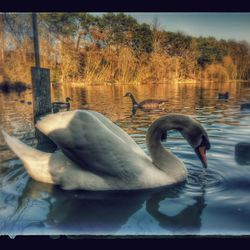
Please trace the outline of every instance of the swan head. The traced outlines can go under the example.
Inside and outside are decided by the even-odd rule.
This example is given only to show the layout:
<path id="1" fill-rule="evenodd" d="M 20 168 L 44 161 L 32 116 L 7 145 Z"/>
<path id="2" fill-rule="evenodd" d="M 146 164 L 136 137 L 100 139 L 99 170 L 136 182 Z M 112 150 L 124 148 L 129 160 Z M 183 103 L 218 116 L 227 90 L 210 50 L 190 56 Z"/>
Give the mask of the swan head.
<path id="1" fill-rule="evenodd" d="M 197 155 L 201 161 L 204 167 L 207 168 L 206 149 L 207 150 L 209 150 L 211 146 L 209 140 L 207 139 L 209 138 L 204 135 L 202 135 L 200 139 L 199 145 L 196 148 L 195 146 L 195 151 Z"/>
<path id="2" fill-rule="evenodd" d="M 180 131 L 181 132 L 183 136 L 194 150 L 197 155 L 205 168 L 207 168 L 207 164 L 206 151 L 210 149 L 211 145 L 206 131 L 205 130 L 199 122 L 192 118 L 190 118 L 191 120 L 188 125 L 188 126 L 183 127 Z"/>
<path id="3" fill-rule="evenodd" d="M 207 167 L 206 151 L 211 147 L 207 132 L 204 128 L 198 121 L 191 117 L 186 115 L 180 114 L 169 114 L 159 118 L 152 123 L 147 132 L 146 136 L 146 140 L 149 151 L 152 157 L 157 154 L 155 152 L 159 151 L 159 141 L 166 141 L 167 137 L 167 132 L 171 130 L 175 130 L 179 131 L 193 149 L 206 169 Z"/>

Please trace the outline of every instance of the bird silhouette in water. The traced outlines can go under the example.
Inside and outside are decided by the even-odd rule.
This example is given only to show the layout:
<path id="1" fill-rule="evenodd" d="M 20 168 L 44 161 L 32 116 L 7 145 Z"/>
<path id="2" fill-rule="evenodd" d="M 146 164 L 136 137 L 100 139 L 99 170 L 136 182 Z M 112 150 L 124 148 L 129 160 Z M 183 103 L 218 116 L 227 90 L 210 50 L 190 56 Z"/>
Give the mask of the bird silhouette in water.
<path id="1" fill-rule="evenodd" d="M 229 98 L 229 92 L 224 92 L 226 93 L 218 93 L 218 99 L 224 99 L 224 100 Z"/>
<path id="2" fill-rule="evenodd" d="M 245 103 L 241 104 L 240 109 L 242 111 L 250 111 L 250 101 L 249 103 Z"/>
<path id="3" fill-rule="evenodd" d="M 66 109 L 68 112 L 70 109 L 70 101 L 71 101 L 73 100 L 69 97 L 66 97 L 66 98 L 65 102 L 53 102 L 52 105 L 52 112 L 55 113 L 59 112 L 61 108 L 62 109 Z"/>
<path id="4" fill-rule="evenodd" d="M 238 164 L 243 165 L 250 165 L 250 142 L 240 142 L 235 145 L 235 159 Z"/>

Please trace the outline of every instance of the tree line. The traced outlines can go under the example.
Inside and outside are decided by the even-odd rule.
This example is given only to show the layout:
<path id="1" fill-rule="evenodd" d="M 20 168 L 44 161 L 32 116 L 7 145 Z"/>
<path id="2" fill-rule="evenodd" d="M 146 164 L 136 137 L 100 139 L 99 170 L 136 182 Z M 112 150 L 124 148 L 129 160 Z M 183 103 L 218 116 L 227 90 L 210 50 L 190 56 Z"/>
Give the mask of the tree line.
<path id="1" fill-rule="evenodd" d="M 250 76 L 250 56 L 248 43 L 231 40 L 219 40 L 212 37 L 195 37 L 179 32 L 171 32 L 161 29 L 157 19 L 153 20 L 151 25 L 139 22 L 131 16 L 123 13 L 109 13 L 101 15 L 95 15 L 88 13 L 40 13 L 38 17 L 41 59 L 41 66 L 50 68 L 52 82 L 70 83 L 75 82 L 92 84 L 107 83 L 150 83 L 210 81 L 220 82 L 236 80 L 248 80 Z M 2 13 L 0 20 L 0 73 L 3 80 L 22 81 L 30 82 L 30 67 L 34 65 L 34 59 L 31 22 L 31 15 L 19 13 Z"/>

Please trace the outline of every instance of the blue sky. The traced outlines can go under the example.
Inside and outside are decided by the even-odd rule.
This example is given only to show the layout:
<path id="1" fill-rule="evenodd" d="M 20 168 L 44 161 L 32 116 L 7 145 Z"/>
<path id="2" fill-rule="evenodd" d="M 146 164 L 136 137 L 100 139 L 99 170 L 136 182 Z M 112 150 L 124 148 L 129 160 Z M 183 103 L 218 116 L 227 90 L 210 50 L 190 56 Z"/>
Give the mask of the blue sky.
<path id="1" fill-rule="evenodd" d="M 239 41 L 245 40 L 250 43 L 250 13 L 141 13 L 134 13 L 124 13 L 130 15 L 134 17 L 141 23 L 143 22 L 151 24 L 156 16 L 161 28 L 168 31 L 181 31 L 187 34 L 194 36 L 206 36 L 204 37 L 213 36 L 219 39 L 233 39 Z"/>

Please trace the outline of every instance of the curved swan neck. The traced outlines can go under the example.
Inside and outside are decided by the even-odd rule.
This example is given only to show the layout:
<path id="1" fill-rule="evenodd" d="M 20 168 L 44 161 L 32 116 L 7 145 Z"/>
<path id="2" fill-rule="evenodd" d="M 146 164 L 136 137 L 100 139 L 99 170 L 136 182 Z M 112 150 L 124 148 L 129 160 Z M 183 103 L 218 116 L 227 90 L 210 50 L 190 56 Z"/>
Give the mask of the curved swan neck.
<path id="1" fill-rule="evenodd" d="M 133 95 L 131 93 L 129 97 L 131 98 L 131 100 L 133 105 L 138 105 L 138 104 Z"/>
<path id="2" fill-rule="evenodd" d="M 161 143 L 161 139 L 162 135 L 167 133 L 167 131 L 175 129 L 181 131 L 185 125 L 185 123 L 181 122 L 181 117 L 173 115 L 169 115 L 160 118 L 154 122 L 152 124 L 149 128 L 146 135 L 146 141 L 149 152 L 153 162 L 157 167 L 167 173 L 168 175 L 177 180 L 182 179 L 186 176 L 186 169 L 184 163 L 177 157 L 168 150 L 163 147 Z"/>
<path id="3" fill-rule="evenodd" d="M 174 130 L 173 129 L 181 131 L 186 125 L 180 118 L 184 118 L 180 115 L 178 115 L 172 114 L 174 115 L 168 115 L 160 118 L 153 122 L 149 128 L 146 135 L 146 139 L 149 151 L 152 152 L 154 151 L 154 146 L 162 146 L 160 142 L 160 140 L 163 134 L 170 130 Z"/>

